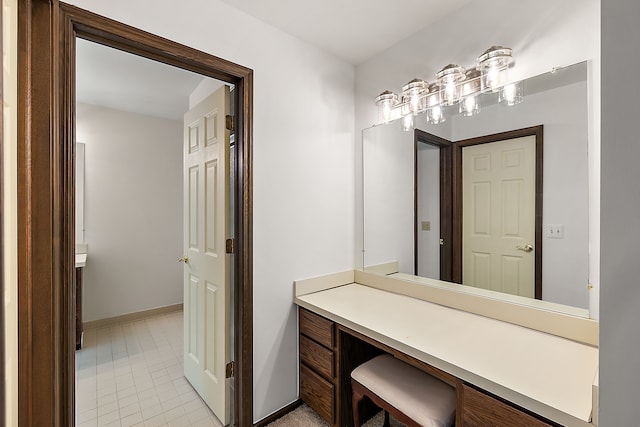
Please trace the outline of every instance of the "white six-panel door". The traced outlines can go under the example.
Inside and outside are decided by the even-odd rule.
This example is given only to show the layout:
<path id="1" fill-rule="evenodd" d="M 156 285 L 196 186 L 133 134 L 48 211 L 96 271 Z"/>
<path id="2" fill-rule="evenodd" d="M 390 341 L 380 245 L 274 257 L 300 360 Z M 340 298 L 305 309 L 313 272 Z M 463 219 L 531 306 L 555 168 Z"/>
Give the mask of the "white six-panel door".
<path id="1" fill-rule="evenodd" d="M 225 126 L 225 117 L 229 109 L 229 88 L 224 86 L 184 115 L 184 252 L 187 259 L 184 265 L 184 372 L 187 379 L 219 419 L 226 425 L 229 421 L 229 390 L 225 369 L 230 357 L 230 327 L 229 280 L 230 260 L 225 251 L 225 242 L 229 235 L 229 132 Z"/>
<path id="2" fill-rule="evenodd" d="M 535 297 L 535 251 L 533 247 L 535 243 L 535 135 L 503 141 L 464 147 L 462 157 L 463 205 L 462 209 L 463 235 L 463 284 L 529 297 Z"/>

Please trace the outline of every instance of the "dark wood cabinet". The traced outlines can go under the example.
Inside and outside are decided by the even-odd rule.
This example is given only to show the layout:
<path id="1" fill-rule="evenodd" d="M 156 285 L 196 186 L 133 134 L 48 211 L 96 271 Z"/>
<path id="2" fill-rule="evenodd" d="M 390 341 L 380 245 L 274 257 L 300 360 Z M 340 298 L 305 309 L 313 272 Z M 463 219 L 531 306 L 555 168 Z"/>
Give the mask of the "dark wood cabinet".
<path id="1" fill-rule="evenodd" d="M 560 425 L 543 419 L 535 414 L 529 413 L 509 403 L 468 385 L 456 377 L 375 340 L 300 307 L 299 314 L 300 398 L 332 426 L 351 427 L 353 418 L 351 400 L 350 371 L 360 364 L 384 352 L 388 353 L 426 372 L 455 387 L 457 392 L 456 425 L 467 427 L 509 427 L 516 426 L 539 427 L 559 426 Z M 361 409 L 365 419 L 380 411 L 371 404 Z"/>
<path id="2" fill-rule="evenodd" d="M 462 405 L 462 412 L 463 427 L 510 426 L 547 427 L 555 425 L 541 420 L 469 386 L 463 384 L 462 403 L 458 401 L 458 411 Z"/>
<path id="3" fill-rule="evenodd" d="M 336 391 L 337 387 L 336 364 L 336 327 L 335 323 L 300 307 L 299 314 L 299 345 L 300 365 L 299 369 L 300 387 L 300 397 L 306 403 L 331 425 L 337 425 L 336 408 Z"/>

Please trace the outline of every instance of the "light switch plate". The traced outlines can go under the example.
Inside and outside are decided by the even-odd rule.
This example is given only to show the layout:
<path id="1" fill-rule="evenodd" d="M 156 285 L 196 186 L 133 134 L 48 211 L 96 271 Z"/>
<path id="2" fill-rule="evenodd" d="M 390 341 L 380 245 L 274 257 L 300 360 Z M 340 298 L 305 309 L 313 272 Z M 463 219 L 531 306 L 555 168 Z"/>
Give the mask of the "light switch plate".
<path id="1" fill-rule="evenodd" d="M 430 221 L 422 221 L 421 224 L 421 229 L 424 231 L 430 231 Z"/>
<path id="2" fill-rule="evenodd" d="M 560 239 L 564 237 L 564 226 L 561 224 L 548 224 L 546 230 L 546 237 Z"/>

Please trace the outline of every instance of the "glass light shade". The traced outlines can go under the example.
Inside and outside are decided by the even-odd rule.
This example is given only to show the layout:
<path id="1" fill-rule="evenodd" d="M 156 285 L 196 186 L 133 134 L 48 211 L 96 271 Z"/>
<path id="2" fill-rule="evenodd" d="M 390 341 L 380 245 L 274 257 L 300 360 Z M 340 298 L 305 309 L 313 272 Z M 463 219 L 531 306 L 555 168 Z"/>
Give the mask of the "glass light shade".
<path id="1" fill-rule="evenodd" d="M 471 95 L 462 99 L 459 105 L 459 115 L 467 117 L 477 115 L 480 111 L 480 104 L 478 95 Z"/>
<path id="2" fill-rule="evenodd" d="M 499 46 L 492 46 L 477 58 L 478 65 L 481 73 L 481 88 L 483 92 L 488 91 L 496 91 L 508 82 L 508 70 L 509 66 L 512 61 L 512 49 Z"/>
<path id="3" fill-rule="evenodd" d="M 433 124 L 437 124 L 445 122 L 446 120 L 442 107 L 439 105 L 437 105 L 432 108 L 428 110 L 427 111 L 427 119 L 428 123 Z"/>
<path id="4" fill-rule="evenodd" d="M 437 84 L 438 83 L 432 83 L 428 88 L 428 94 L 425 98 L 425 108 L 431 108 L 435 106 L 440 104 L 441 100 L 441 93 Z"/>
<path id="5" fill-rule="evenodd" d="M 441 90 L 441 105 L 453 105 L 460 101 L 460 87 L 459 83 L 465 79 L 465 68 L 453 64 L 449 64 L 436 74 L 437 83 Z"/>
<path id="6" fill-rule="evenodd" d="M 414 118 L 413 114 L 409 114 L 402 117 L 402 130 L 407 132 L 413 130 L 414 128 Z"/>
<path id="7" fill-rule="evenodd" d="M 390 121 L 391 117 L 391 111 L 399 102 L 399 96 L 394 93 L 389 91 L 385 91 L 378 96 L 375 101 L 379 111 L 379 120 L 385 123 Z"/>
<path id="8" fill-rule="evenodd" d="M 466 71 L 465 78 L 461 85 L 461 97 L 465 97 L 477 94 L 481 92 L 481 73 L 477 68 L 473 68 Z"/>
<path id="9" fill-rule="evenodd" d="M 467 70 L 465 79 L 461 84 L 461 101 L 459 104 L 459 114 L 463 116 L 472 116 L 478 114 L 480 111 L 480 99 L 479 95 L 481 92 L 481 84 L 480 80 L 481 74 L 477 68 Z"/>
<path id="10" fill-rule="evenodd" d="M 411 101 L 410 97 L 406 96 L 403 95 L 402 97 L 400 113 L 402 117 L 404 117 L 408 115 L 412 115 L 413 113 L 411 106 Z"/>
<path id="11" fill-rule="evenodd" d="M 428 91 L 428 84 L 424 81 L 420 79 L 414 79 L 407 83 L 403 88 L 402 97 L 403 95 L 403 102 L 408 102 L 408 110 L 412 113 L 416 114 L 424 110 L 424 96 Z"/>
<path id="12" fill-rule="evenodd" d="M 523 85 L 522 81 L 514 83 L 511 83 L 504 86 L 500 89 L 498 96 L 499 103 L 503 105 L 510 106 L 517 105 L 523 101 Z"/>

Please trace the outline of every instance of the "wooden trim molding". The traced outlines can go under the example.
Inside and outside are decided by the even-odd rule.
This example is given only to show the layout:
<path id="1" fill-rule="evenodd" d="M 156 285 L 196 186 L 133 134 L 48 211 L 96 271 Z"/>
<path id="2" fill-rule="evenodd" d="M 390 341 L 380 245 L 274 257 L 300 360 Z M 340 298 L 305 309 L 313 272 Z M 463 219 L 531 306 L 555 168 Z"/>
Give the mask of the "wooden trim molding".
<path id="1" fill-rule="evenodd" d="M 454 176 L 453 197 L 453 210 L 454 214 L 453 235 L 454 240 L 459 243 L 458 251 L 454 251 L 453 272 L 455 283 L 462 283 L 462 161 L 462 151 L 463 147 L 488 143 L 529 136 L 535 136 L 536 163 L 535 170 L 535 264 L 534 268 L 535 294 L 535 299 L 542 299 L 542 238 L 543 170 L 543 125 L 530 127 L 462 140 L 455 142 L 453 154 L 453 172 Z"/>
<path id="2" fill-rule="evenodd" d="M 84 322 L 82 326 L 84 331 L 95 330 L 111 326 L 117 324 L 132 322 L 176 312 L 177 311 L 183 311 L 183 303 L 179 303 L 171 305 L 145 310 L 107 318 L 86 322 Z"/>
<path id="3" fill-rule="evenodd" d="M 75 39 L 79 37 L 234 84 L 236 88 L 236 113 L 240 124 L 236 137 L 238 155 L 235 217 L 237 250 L 235 257 L 235 334 L 236 374 L 234 392 L 236 425 L 253 425 L 252 292 L 252 152 L 253 70 L 55 0 L 25 0 L 18 3 L 18 304 L 19 339 L 18 348 L 19 417 L 21 426 L 72 426 L 74 422 L 74 399 L 75 309 L 72 299 L 74 283 L 74 171 L 75 149 Z"/>

